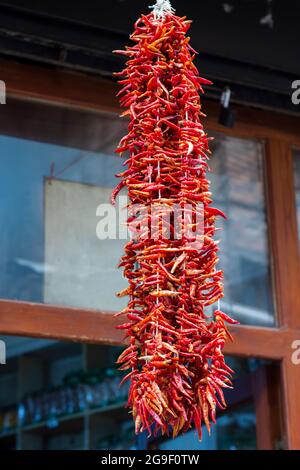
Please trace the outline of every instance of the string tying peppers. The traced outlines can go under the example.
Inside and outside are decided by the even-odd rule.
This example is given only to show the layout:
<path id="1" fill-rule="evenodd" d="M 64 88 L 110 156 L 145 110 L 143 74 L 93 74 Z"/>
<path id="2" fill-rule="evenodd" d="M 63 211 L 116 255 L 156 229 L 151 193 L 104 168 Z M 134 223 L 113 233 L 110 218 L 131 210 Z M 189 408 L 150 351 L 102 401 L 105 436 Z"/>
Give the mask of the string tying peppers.
<path id="1" fill-rule="evenodd" d="M 130 155 L 125 163 L 127 169 L 118 176 L 123 179 L 112 194 L 112 202 L 122 188 L 127 187 L 130 210 L 139 203 L 149 209 L 144 215 L 144 221 L 147 229 L 150 211 L 155 208 L 160 212 L 150 236 L 146 237 L 144 231 L 135 230 L 135 238 L 127 243 L 120 265 L 130 285 L 118 296 L 129 295 L 128 306 L 119 315 L 127 316 L 127 321 L 119 328 L 126 329 L 129 345 L 118 358 L 119 369 L 128 371 L 125 380 L 131 379 L 128 405 L 132 410 L 137 432 L 147 430 L 149 434 L 159 432 L 175 436 L 196 426 L 201 440 L 201 429 L 204 422 L 210 432 L 210 421 L 215 422 L 216 408 L 226 406 L 222 389 L 232 387 L 230 378 L 233 371 L 226 365 L 222 351 L 226 338 L 231 338 L 225 323 L 237 323 L 220 310 L 213 307 L 223 295 L 222 271 L 217 269 L 218 257 L 217 243 L 214 239 L 216 216 L 225 216 L 221 211 L 211 206 L 212 200 L 206 175 L 209 155 L 208 138 L 203 128 L 199 92 L 203 93 L 202 85 L 212 83 L 200 77 L 193 62 L 195 54 L 186 35 L 191 23 L 187 19 L 176 16 L 171 8 L 160 5 L 159 16 L 156 11 L 137 19 L 131 39 L 136 43 L 124 51 L 115 51 L 129 57 L 125 69 L 116 75 L 121 76 L 120 104 L 127 109 L 122 115 L 130 117 L 128 133 L 120 142 L 117 152 Z M 197 233 L 196 217 L 202 204 L 203 233 Z M 186 231 L 186 226 L 194 233 L 194 239 L 201 240 L 201 247 L 191 243 Z M 162 218 L 169 213 L 169 237 L 162 228 Z M 171 211 L 175 204 L 188 221 L 187 225 Z M 128 220 L 129 226 L 136 217 L 133 213 Z M 181 237 L 175 236 L 178 226 L 181 230 Z M 210 317 L 207 312 L 207 307 L 213 310 Z"/>

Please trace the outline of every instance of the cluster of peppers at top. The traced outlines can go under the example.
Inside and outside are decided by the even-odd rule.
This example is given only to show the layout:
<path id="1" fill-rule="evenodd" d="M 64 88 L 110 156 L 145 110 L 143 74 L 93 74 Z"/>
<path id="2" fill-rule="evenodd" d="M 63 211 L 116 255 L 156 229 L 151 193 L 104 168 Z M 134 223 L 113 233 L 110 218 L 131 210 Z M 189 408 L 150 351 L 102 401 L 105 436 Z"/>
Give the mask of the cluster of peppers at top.
<path id="1" fill-rule="evenodd" d="M 203 92 L 202 85 L 211 83 L 200 77 L 193 62 L 195 54 L 186 35 L 191 22 L 170 12 L 160 19 L 152 13 L 137 20 L 131 39 L 136 43 L 122 51 L 114 51 L 129 56 L 125 69 L 117 74 L 121 79 L 120 103 L 127 110 L 122 114 L 130 118 L 128 133 L 120 142 L 117 152 L 127 154 L 126 170 L 118 176 L 122 179 L 112 195 L 113 203 L 122 186 L 128 189 L 129 209 L 140 203 L 149 208 L 145 215 L 146 225 L 150 219 L 150 208 L 163 207 L 161 216 L 178 204 L 194 232 L 195 239 L 202 237 L 201 249 L 190 242 L 187 236 L 176 237 L 174 213 L 170 218 L 169 228 L 171 235 L 167 237 L 162 229 L 161 218 L 157 219 L 156 236 L 145 237 L 145 233 L 136 231 L 135 238 L 128 242 L 120 264 L 129 283 L 129 287 L 117 295 L 129 295 L 128 306 L 118 315 L 125 315 L 128 321 L 119 327 L 127 330 L 129 345 L 118 359 L 120 369 L 129 371 L 125 379 L 131 379 L 128 405 L 132 410 L 137 432 L 147 429 L 150 434 L 160 431 L 164 434 L 185 432 L 195 426 L 201 439 L 202 422 L 210 429 L 210 419 L 215 423 L 216 407 L 226 407 L 222 388 L 232 386 L 230 379 L 232 371 L 225 363 L 222 351 L 226 338 L 230 336 L 225 323 L 237 323 L 214 306 L 223 295 L 222 271 L 217 269 L 218 257 L 217 243 L 214 239 L 216 216 L 225 214 L 211 206 L 212 200 L 206 175 L 209 154 L 208 139 L 201 122 L 202 115 L 199 92 Z M 195 232 L 195 216 L 201 206 L 204 218 L 202 234 Z M 129 216 L 128 223 L 132 222 L 135 216 Z M 212 312 L 210 316 L 206 312 L 209 306 Z"/>

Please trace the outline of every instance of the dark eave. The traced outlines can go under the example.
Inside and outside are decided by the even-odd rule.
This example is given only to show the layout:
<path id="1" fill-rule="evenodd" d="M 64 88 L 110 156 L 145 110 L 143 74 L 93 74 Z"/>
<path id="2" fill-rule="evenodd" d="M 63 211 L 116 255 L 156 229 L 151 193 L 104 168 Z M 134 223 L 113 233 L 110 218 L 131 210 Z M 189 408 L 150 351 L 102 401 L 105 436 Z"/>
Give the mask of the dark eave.
<path id="1" fill-rule="evenodd" d="M 121 48 L 129 42 L 127 33 L 120 32 L 100 27 L 19 8 L 0 3 L 0 56 L 20 61 L 43 64 L 80 71 L 90 74 L 104 76 L 113 78 L 113 72 L 121 69 L 123 65 L 123 60 L 113 54 L 112 50 Z M 196 58 L 196 64 L 203 75 L 213 80 L 214 85 L 207 90 L 208 96 L 219 99 L 221 92 L 225 85 L 230 85 L 233 93 L 233 102 L 295 114 L 300 114 L 300 107 L 292 104 L 291 99 L 291 83 L 299 78 L 296 73 L 286 72 L 243 62 L 218 55 L 203 52 Z"/>

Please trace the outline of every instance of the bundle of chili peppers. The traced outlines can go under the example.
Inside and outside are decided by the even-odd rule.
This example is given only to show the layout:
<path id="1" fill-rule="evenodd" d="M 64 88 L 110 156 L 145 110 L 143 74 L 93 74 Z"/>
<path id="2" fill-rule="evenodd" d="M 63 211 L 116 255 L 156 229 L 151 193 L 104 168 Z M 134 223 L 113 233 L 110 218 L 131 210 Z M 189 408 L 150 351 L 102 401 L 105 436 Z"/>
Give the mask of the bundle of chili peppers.
<path id="1" fill-rule="evenodd" d="M 122 51 L 114 51 L 128 56 L 126 68 L 118 74 L 122 85 L 120 103 L 127 110 L 122 114 L 130 118 L 128 133 L 120 142 L 117 152 L 128 155 L 126 162 L 127 169 L 119 175 L 122 179 L 112 195 L 113 203 L 122 186 L 128 189 L 129 211 L 137 206 L 147 207 L 143 214 L 141 210 L 130 212 L 128 226 L 139 217 L 139 224 L 134 226 L 135 237 L 128 242 L 120 264 L 129 283 L 129 287 L 117 295 L 129 295 L 128 306 L 118 314 L 127 316 L 127 322 L 119 327 L 127 330 L 129 345 L 119 358 L 120 369 L 129 371 L 126 378 L 131 380 L 128 405 L 132 410 L 137 432 L 145 430 L 156 433 L 160 430 L 163 434 L 185 432 L 195 425 L 201 440 L 201 426 L 203 421 L 210 431 L 210 421 L 215 422 L 216 408 L 226 406 L 222 388 L 231 387 L 230 377 L 233 372 L 225 363 L 222 351 L 226 338 L 230 336 L 225 323 L 237 323 L 219 309 L 219 299 L 223 296 L 222 271 L 217 269 L 218 257 L 217 243 L 214 239 L 216 216 L 225 214 L 211 206 L 212 200 L 206 175 L 209 155 L 208 138 L 201 122 L 202 114 L 199 93 L 203 92 L 202 85 L 212 83 L 200 77 L 193 62 L 195 54 L 186 35 L 191 23 L 184 17 L 178 17 L 168 5 L 159 15 L 155 11 L 138 19 L 131 39 L 136 43 Z M 203 215 L 203 230 L 197 233 L 195 217 L 201 210 Z M 185 231 L 187 227 L 193 231 L 193 241 L 201 241 L 201 245 L 193 244 Z M 166 214 L 170 216 L 167 237 L 162 221 Z M 180 207 L 181 223 L 172 211 L 174 206 Z M 160 213 L 154 224 L 151 216 L 154 207 Z M 150 225 L 152 224 L 150 236 L 144 236 Z M 181 229 L 181 237 L 177 236 L 176 227 Z M 208 316 L 207 307 L 212 311 Z"/>

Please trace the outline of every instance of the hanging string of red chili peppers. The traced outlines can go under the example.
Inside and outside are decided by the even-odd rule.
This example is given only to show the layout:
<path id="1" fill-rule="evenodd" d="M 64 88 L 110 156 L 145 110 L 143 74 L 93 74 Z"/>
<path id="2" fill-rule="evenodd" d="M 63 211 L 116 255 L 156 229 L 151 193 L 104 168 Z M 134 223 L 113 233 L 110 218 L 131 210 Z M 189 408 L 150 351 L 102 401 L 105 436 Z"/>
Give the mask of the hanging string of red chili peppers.
<path id="1" fill-rule="evenodd" d="M 137 432 L 147 429 L 149 433 L 161 430 L 162 434 L 185 432 L 195 425 L 201 439 L 202 421 L 210 431 L 210 419 L 215 423 L 216 407 L 226 407 L 222 388 L 231 386 L 230 378 L 232 371 L 225 363 L 222 351 L 226 338 L 230 336 L 224 322 L 237 323 L 219 309 L 219 299 L 223 296 L 222 271 L 218 270 L 217 243 L 214 239 L 216 216 L 225 214 L 211 206 L 212 200 L 206 175 L 209 153 L 208 140 L 200 120 L 202 116 L 199 92 L 203 92 L 202 85 L 211 83 L 200 77 L 193 61 L 195 54 L 186 35 L 191 22 L 175 15 L 169 1 L 159 0 L 153 12 L 138 19 L 131 39 L 137 44 L 118 52 L 129 57 L 125 70 L 117 74 L 123 87 L 119 93 L 121 106 L 128 108 L 123 114 L 130 117 L 128 133 L 120 142 L 117 153 L 128 152 L 127 169 L 120 176 L 122 180 L 113 193 L 113 202 L 122 186 L 128 189 L 129 211 L 138 205 L 148 208 L 143 219 L 147 227 L 154 207 L 160 215 L 152 226 L 151 236 L 146 237 L 144 230 L 135 230 L 135 238 L 128 242 L 120 264 L 129 283 L 129 287 L 118 295 L 129 295 L 128 306 L 119 314 L 128 316 L 126 323 L 120 327 L 126 330 L 130 343 L 118 359 L 121 370 L 130 370 L 125 379 L 131 379 L 128 405 L 132 410 Z M 201 212 L 204 218 L 202 233 L 196 231 L 196 218 Z M 169 212 L 169 237 L 162 228 L 162 219 Z M 194 240 L 203 242 L 201 246 L 191 243 L 185 231 L 187 227 L 193 231 Z M 208 317 L 207 308 L 217 303 L 218 307 Z M 180 206 L 181 223 L 172 209 Z M 137 217 L 137 212 L 128 219 L 128 225 Z M 179 238 L 176 232 L 178 228 L 182 230 Z"/>

